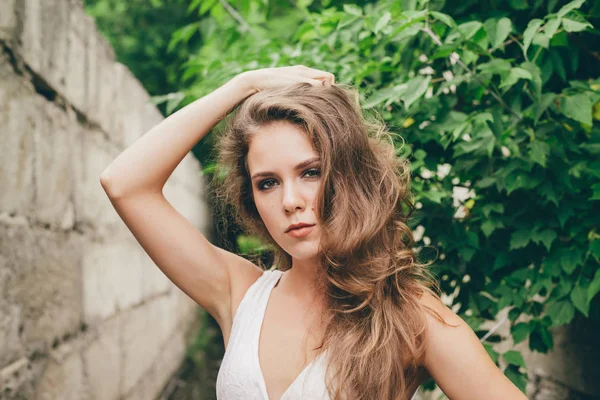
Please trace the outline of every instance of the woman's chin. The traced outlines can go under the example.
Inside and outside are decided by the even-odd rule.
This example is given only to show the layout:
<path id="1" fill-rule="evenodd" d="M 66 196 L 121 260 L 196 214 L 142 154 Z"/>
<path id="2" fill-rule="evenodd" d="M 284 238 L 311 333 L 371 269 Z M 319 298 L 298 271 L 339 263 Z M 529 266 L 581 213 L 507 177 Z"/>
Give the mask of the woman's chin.
<path id="1" fill-rule="evenodd" d="M 315 259 L 319 254 L 318 244 L 313 243 L 304 243 L 290 246 L 284 249 L 290 256 L 299 261 L 310 260 Z"/>

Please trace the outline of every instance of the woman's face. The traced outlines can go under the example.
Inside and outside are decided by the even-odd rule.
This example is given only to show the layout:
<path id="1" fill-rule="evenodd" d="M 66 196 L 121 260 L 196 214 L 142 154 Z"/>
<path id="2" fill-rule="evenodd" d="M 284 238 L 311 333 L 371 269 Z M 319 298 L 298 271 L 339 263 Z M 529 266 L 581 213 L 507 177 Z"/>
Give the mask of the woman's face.
<path id="1" fill-rule="evenodd" d="M 294 258 L 300 260 L 311 259 L 318 254 L 320 234 L 320 229 L 315 211 L 315 200 L 320 184 L 320 169 L 319 158 L 305 132 L 295 125 L 285 122 L 276 122 L 263 127 L 252 137 L 247 157 L 249 173 L 252 181 L 252 190 L 256 207 L 268 231 L 279 246 Z M 288 230 L 290 225 L 304 223 L 312 225 L 312 227 Z"/>

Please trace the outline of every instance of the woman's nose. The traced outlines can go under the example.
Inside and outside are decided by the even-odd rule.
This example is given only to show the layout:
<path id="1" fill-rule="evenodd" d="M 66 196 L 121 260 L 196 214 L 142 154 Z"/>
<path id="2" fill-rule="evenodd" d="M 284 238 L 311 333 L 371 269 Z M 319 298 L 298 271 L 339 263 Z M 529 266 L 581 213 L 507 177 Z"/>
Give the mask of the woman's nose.
<path id="1" fill-rule="evenodd" d="M 305 208 L 304 201 L 302 196 L 297 187 L 293 184 L 288 183 L 283 185 L 283 207 L 284 211 L 289 212 L 293 212 L 296 210 Z"/>

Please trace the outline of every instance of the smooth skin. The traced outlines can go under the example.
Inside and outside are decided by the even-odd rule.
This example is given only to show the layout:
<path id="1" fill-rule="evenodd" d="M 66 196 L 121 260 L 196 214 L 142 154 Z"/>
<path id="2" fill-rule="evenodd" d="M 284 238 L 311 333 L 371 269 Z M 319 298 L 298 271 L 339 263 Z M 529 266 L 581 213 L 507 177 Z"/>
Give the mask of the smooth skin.
<path id="1" fill-rule="evenodd" d="M 259 267 L 244 258 L 215 246 L 170 204 L 163 195 L 163 187 L 175 168 L 193 147 L 239 102 L 259 91 L 304 82 L 317 86 L 334 85 L 335 79 L 331 73 L 299 65 L 279 68 L 269 68 L 244 72 L 209 94 L 171 115 L 140 138 L 117 157 L 101 174 L 100 182 L 115 209 L 142 247 L 168 278 L 215 318 L 221 328 L 226 346 L 230 335 L 233 317 L 242 298 L 248 288 L 263 272 Z M 309 350 L 319 339 L 319 321 L 305 316 L 316 315 L 314 307 L 319 307 L 319 296 L 310 285 L 320 233 L 318 225 L 310 235 L 301 239 L 292 238 L 284 232 L 290 224 L 300 222 L 317 223 L 314 202 L 319 179 L 318 162 L 314 160 L 298 169 L 298 164 L 314 158 L 316 154 L 306 136 L 292 126 L 284 123 L 266 126 L 251 142 L 248 157 L 251 176 L 268 171 L 252 183 L 257 208 L 271 235 L 293 258 L 293 268 L 285 272 L 271 295 L 264 319 L 259 342 L 259 359 L 270 399 L 279 399 L 303 368 L 313 358 Z M 435 299 L 425 295 L 420 301 L 437 311 L 450 323 L 459 327 L 445 326 L 428 314 L 427 356 L 423 366 L 450 399 L 522 399 L 526 398 L 494 364 L 470 327 L 447 307 Z"/>

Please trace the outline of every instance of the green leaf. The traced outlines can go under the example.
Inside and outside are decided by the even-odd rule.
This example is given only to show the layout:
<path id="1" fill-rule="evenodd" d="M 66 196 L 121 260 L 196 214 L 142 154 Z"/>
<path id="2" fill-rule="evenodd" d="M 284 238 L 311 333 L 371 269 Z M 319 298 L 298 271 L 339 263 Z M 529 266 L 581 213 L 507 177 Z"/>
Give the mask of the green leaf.
<path id="1" fill-rule="evenodd" d="M 549 304 L 546 312 L 552 319 L 552 326 L 560 326 L 569 323 L 573 318 L 575 314 L 575 309 L 570 301 L 566 300 L 559 300 L 561 301 L 556 301 Z"/>
<path id="2" fill-rule="evenodd" d="M 493 211 L 500 214 L 504 213 L 504 204 L 500 203 L 488 203 L 483 205 L 481 209 L 486 218 L 489 218 L 490 213 Z M 487 177 L 483 179 L 492 179 L 495 183 L 495 179 L 491 177 Z M 487 186 L 482 186 L 485 187 Z"/>
<path id="3" fill-rule="evenodd" d="M 512 30 L 512 23 L 510 19 L 506 17 L 504 17 L 498 20 L 492 32 L 488 32 L 488 36 L 490 39 L 492 49 L 496 49 L 502 45 Z"/>
<path id="4" fill-rule="evenodd" d="M 585 2 L 585 0 L 575 0 L 565 5 L 557 12 L 557 16 L 560 18 L 564 16 L 572 10 L 580 8 Z"/>
<path id="5" fill-rule="evenodd" d="M 504 373 L 511 381 L 514 385 L 518 387 L 521 392 L 525 393 L 527 384 L 527 374 L 522 374 L 524 373 L 519 372 L 518 367 L 513 366 L 509 365 L 504 372 Z"/>
<path id="6" fill-rule="evenodd" d="M 481 73 L 499 74 L 503 75 L 504 74 L 508 74 L 512 66 L 510 62 L 504 59 L 496 58 L 489 62 L 478 65 L 477 68 Z"/>
<path id="7" fill-rule="evenodd" d="M 460 34 L 463 38 L 467 40 L 473 37 L 479 30 L 483 25 L 480 21 L 471 21 L 458 25 L 457 29 Z"/>
<path id="8" fill-rule="evenodd" d="M 589 246 L 589 248 L 591 253 L 596 259 L 600 260 L 600 239 L 596 239 L 592 240 Z"/>
<path id="9" fill-rule="evenodd" d="M 413 103 L 426 93 L 429 83 L 431 79 L 431 76 L 419 76 L 414 78 L 407 83 L 406 94 L 402 99 L 404 104 L 407 111 Z"/>
<path id="10" fill-rule="evenodd" d="M 582 18 L 577 16 L 577 14 L 569 14 L 562 19 L 562 26 L 566 32 L 579 32 L 584 30 L 589 27 L 591 28 L 593 27 L 589 22 Z"/>
<path id="11" fill-rule="evenodd" d="M 475 183 L 475 187 L 478 188 L 486 188 L 496 183 L 496 179 L 495 177 L 491 177 L 487 176 L 489 177 L 485 177 Z"/>
<path id="12" fill-rule="evenodd" d="M 584 93 L 580 93 L 572 96 L 568 96 L 564 98 L 561 107 L 562 112 L 567 117 L 588 125 L 592 125 L 592 103 L 589 95 Z"/>
<path id="13" fill-rule="evenodd" d="M 545 168 L 546 164 L 547 155 L 549 154 L 550 150 L 549 145 L 540 140 L 534 140 L 530 145 L 529 155 L 532 160 L 540 165 Z"/>
<path id="14" fill-rule="evenodd" d="M 541 71 L 539 67 L 535 63 L 529 62 L 525 62 L 521 64 L 522 68 L 526 70 L 530 73 L 532 77 L 531 81 L 531 85 L 533 89 L 535 100 L 538 102 L 542 95 L 542 84 Z"/>
<path id="15" fill-rule="evenodd" d="M 549 252 L 552 243 L 557 236 L 556 232 L 554 230 L 550 229 L 546 229 L 540 232 L 535 231 L 533 232 L 532 233 L 531 239 L 537 244 L 541 241 Z"/>
<path id="16" fill-rule="evenodd" d="M 534 35 L 534 36 L 531 43 L 542 47 L 547 49 L 549 46 L 550 39 L 544 33 L 539 32 Z"/>
<path id="17" fill-rule="evenodd" d="M 492 344 L 488 343 L 483 343 L 483 345 L 488 354 L 494 363 L 497 364 L 499 359 L 499 353 L 493 349 L 493 348 Z"/>
<path id="18" fill-rule="evenodd" d="M 572 246 L 567 249 L 567 248 L 560 249 L 560 264 L 564 272 L 570 275 L 574 272 L 577 267 L 578 266 L 583 264 L 584 256 L 584 252 L 577 247 Z"/>
<path id="19" fill-rule="evenodd" d="M 476 232 L 471 231 L 467 231 L 466 234 L 466 244 L 474 248 L 479 248 L 479 237 Z"/>
<path id="20" fill-rule="evenodd" d="M 433 190 L 426 191 L 422 193 L 422 197 L 426 198 L 435 203 L 440 204 L 443 198 L 448 197 L 446 193 L 436 190 L 431 189 Z"/>
<path id="21" fill-rule="evenodd" d="M 363 14 L 362 9 L 358 6 L 354 4 L 344 4 L 343 7 L 344 11 L 349 14 L 356 16 L 362 16 Z"/>
<path id="22" fill-rule="evenodd" d="M 536 186 L 537 180 L 534 176 L 530 175 L 529 172 L 521 170 L 517 170 L 510 173 L 505 179 L 505 187 L 508 195 L 509 194 L 518 189 L 530 189 Z"/>
<path id="23" fill-rule="evenodd" d="M 350 14 L 345 14 L 339 21 L 336 27 L 338 30 L 344 27 L 352 24 L 356 21 L 360 19 L 360 16 L 358 16 Z"/>
<path id="24" fill-rule="evenodd" d="M 520 367 L 522 367 L 526 368 L 526 364 L 521 353 L 517 351 L 513 350 L 508 350 L 510 351 L 505 352 L 502 356 L 507 363 Z"/>
<path id="25" fill-rule="evenodd" d="M 368 109 L 373 107 L 385 101 L 387 105 L 395 101 L 399 100 L 401 96 L 405 93 L 408 87 L 409 86 L 405 83 L 391 87 L 383 88 L 372 94 L 363 104 L 363 108 Z"/>
<path id="26" fill-rule="evenodd" d="M 527 27 L 523 35 L 523 49 L 525 56 L 526 54 L 528 49 L 537 30 L 541 25 L 543 20 L 539 19 L 534 19 L 529 22 Z"/>
<path id="27" fill-rule="evenodd" d="M 396 42 L 412 37 L 413 37 L 420 33 L 421 29 L 424 27 L 424 23 L 420 22 L 416 23 L 412 23 L 405 24 L 390 34 L 391 40 L 389 41 Z"/>
<path id="28" fill-rule="evenodd" d="M 496 271 L 503 268 L 504 267 L 508 266 L 510 264 L 510 260 L 506 252 L 500 252 L 496 257 L 494 261 L 493 267 L 493 271 Z"/>
<path id="29" fill-rule="evenodd" d="M 578 285 L 576 285 L 574 289 L 571 291 L 570 298 L 574 306 L 587 317 L 589 317 L 590 300 L 587 294 L 587 290 Z"/>
<path id="30" fill-rule="evenodd" d="M 379 19 L 377 22 L 375 27 L 373 31 L 376 34 L 385 27 L 386 27 L 391 19 L 391 13 L 387 10 Z"/>
<path id="31" fill-rule="evenodd" d="M 598 270 L 597 270 L 588 288 L 587 297 L 589 299 L 590 303 L 594 298 L 600 291 L 600 269 Z"/>
<path id="32" fill-rule="evenodd" d="M 536 325 L 532 331 L 529 338 L 529 346 L 531 350 L 540 352 L 545 353 L 553 348 L 553 338 L 551 333 L 546 326 L 541 325 L 540 323 L 536 323 Z"/>
<path id="33" fill-rule="evenodd" d="M 468 262 L 470 261 L 475 254 L 476 253 L 476 249 L 470 248 L 466 248 L 462 249 L 460 254 L 463 259 Z"/>
<path id="34" fill-rule="evenodd" d="M 499 88 L 507 87 L 506 86 L 510 87 L 514 85 L 519 79 L 526 79 L 531 80 L 533 77 L 530 72 L 522 68 L 518 67 L 513 67 L 510 71 L 507 77 L 504 80 L 503 78 Z"/>
<path id="35" fill-rule="evenodd" d="M 502 221 L 498 220 L 492 220 L 488 219 L 481 225 L 481 229 L 485 236 L 488 237 L 490 236 L 492 232 L 500 228 L 504 228 L 505 227 Z"/>
<path id="36" fill-rule="evenodd" d="M 561 18 L 559 17 L 551 19 L 545 24 L 544 29 L 544 34 L 550 39 L 553 37 L 561 23 Z"/>
<path id="37" fill-rule="evenodd" d="M 535 107 L 535 123 L 537 124 L 538 121 L 542 114 L 547 110 L 550 105 L 554 103 L 556 96 L 554 93 L 544 93 L 541 98 L 540 101 L 536 102 Z"/>
<path id="38" fill-rule="evenodd" d="M 530 241 L 531 237 L 531 231 L 527 230 L 519 230 L 512 233 L 509 246 L 509 250 L 512 250 L 526 247 Z"/>
<path id="39" fill-rule="evenodd" d="M 589 200 L 600 200 L 600 183 L 598 184 L 594 184 L 591 189 L 592 189 L 593 193 Z"/>
<path id="40" fill-rule="evenodd" d="M 430 11 L 430 15 L 447 25 L 452 28 L 456 27 L 456 24 L 453 18 L 446 14 L 441 13 L 436 11 Z"/>

